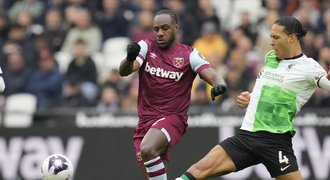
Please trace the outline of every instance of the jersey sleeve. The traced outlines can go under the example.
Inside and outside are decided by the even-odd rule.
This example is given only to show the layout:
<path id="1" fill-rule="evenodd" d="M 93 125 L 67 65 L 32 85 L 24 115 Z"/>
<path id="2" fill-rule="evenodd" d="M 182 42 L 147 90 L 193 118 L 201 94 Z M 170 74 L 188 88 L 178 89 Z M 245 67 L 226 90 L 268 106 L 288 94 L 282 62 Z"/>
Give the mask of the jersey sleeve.
<path id="1" fill-rule="evenodd" d="M 190 55 L 190 63 L 191 67 L 194 71 L 198 73 L 202 70 L 206 68 L 210 67 L 210 65 L 208 61 L 204 58 L 198 50 L 194 48 Z"/>
<path id="2" fill-rule="evenodd" d="M 142 65 L 144 60 L 145 60 L 148 49 L 148 46 L 146 42 L 147 41 L 141 40 L 137 43 L 140 45 L 141 49 L 138 56 L 136 60 L 139 62 L 140 66 Z"/>
<path id="3" fill-rule="evenodd" d="M 4 80 L 2 76 L 2 72 L 3 74 L 1 67 L 0 68 L 0 92 L 3 92 L 5 88 L 5 84 Z"/>
<path id="4" fill-rule="evenodd" d="M 307 74 L 306 74 L 309 81 L 312 82 L 313 85 L 318 86 L 319 86 L 319 84 L 320 78 L 327 75 L 326 71 L 324 70 L 322 66 L 315 61 L 315 63 L 311 66 L 312 65 L 306 66 L 306 69 L 310 69 L 311 70 L 307 71 Z"/>

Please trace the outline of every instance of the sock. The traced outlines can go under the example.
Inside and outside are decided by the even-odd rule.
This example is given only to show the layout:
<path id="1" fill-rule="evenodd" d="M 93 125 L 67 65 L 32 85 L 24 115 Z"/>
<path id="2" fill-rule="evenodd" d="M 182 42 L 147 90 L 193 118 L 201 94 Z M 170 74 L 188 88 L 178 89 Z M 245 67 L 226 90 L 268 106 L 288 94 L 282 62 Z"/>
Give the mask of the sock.
<path id="1" fill-rule="evenodd" d="M 146 165 L 146 169 L 149 179 L 150 180 L 167 180 L 167 177 L 164 163 L 163 162 L 160 157 L 160 156 L 157 157 L 144 163 L 145 167 Z"/>
<path id="2" fill-rule="evenodd" d="M 176 178 L 176 180 L 196 180 L 196 179 L 193 175 L 188 172 L 185 172 L 180 178 Z"/>

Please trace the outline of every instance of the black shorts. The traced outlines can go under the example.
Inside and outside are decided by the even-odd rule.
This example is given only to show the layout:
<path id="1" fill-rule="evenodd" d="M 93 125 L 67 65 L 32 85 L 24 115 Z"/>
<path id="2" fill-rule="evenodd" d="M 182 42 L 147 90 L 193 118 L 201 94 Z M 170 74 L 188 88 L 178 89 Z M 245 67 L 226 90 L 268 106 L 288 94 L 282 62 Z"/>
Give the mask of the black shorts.
<path id="1" fill-rule="evenodd" d="M 258 164 L 262 163 L 267 169 L 272 177 L 274 177 L 296 171 L 298 170 L 298 166 L 297 161 L 292 148 L 292 137 L 289 133 L 285 134 L 275 134 L 267 132 L 252 132 L 240 130 L 236 135 L 225 140 L 219 143 L 222 146 L 232 159 L 236 167 L 236 170 L 239 171 L 247 167 Z"/>

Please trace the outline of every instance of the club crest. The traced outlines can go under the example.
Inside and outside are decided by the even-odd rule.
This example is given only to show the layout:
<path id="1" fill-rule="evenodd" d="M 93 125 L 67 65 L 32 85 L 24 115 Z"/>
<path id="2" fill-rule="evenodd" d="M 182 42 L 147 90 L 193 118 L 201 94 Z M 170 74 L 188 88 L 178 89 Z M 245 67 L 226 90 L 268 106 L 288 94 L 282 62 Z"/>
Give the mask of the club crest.
<path id="1" fill-rule="evenodd" d="M 184 58 L 176 57 L 175 57 L 173 62 L 175 67 L 179 67 L 178 68 L 183 66 L 184 62 Z"/>

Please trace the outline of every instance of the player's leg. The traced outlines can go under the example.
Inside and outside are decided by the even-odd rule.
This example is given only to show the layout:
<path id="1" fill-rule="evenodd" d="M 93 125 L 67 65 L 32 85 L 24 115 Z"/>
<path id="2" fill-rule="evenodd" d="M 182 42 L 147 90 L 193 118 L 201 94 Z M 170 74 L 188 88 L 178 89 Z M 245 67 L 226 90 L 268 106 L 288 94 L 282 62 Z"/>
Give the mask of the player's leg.
<path id="1" fill-rule="evenodd" d="M 211 177 L 219 176 L 233 172 L 239 171 L 247 167 L 258 164 L 260 163 L 258 159 L 253 155 L 252 150 L 255 143 L 253 137 L 249 137 L 242 135 L 241 136 L 242 132 L 238 132 L 238 134 L 225 140 L 221 142 L 217 145 L 205 156 L 199 161 L 193 165 L 179 178 L 176 180 L 202 180 Z"/>
<path id="2" fill-rule="evenodd" d="M 138 166 L 138 167 L 140 171 L 144 177 L 145 180 L 149 180 L 149 178 L 146 168 L 146 167 L 143 163 L 139 165 Z M 166 170 L 167 168 L 167 164 L 169 163 L 165 160 L 163 160 L 163 161 L 165 168 Z M 142 162 L 144 161 L 142 160 L 141 160 Z"/>
<path id="3" fill-rule="evenodd" d="M 265 166 L 269 172 L 271 176 L 277 180 L 301 180 L 302 178 L 301 174 L 299 170 L 297 160 L 292 147 L 292 138 L 291 134 L 287 133 L 283 134 L 276 134 L 264 132 L 259 132 L 258 135 L 259 135 L 257 140 L 259 143 L 258 149 L 255 150 L 255 154 L 258 154 L 258 157 Z"/>
<path id="4" fill-rule="evenodd" d="M 155 121 L 141 121 L 143 122 L 139 122 L 138 126 L 135 128 L 134 137 L 134 145 L 136 153 L 137 163 L 138 166 L 143 175 L 145 180 L 149 180 L 149 178 L 148 174 L 146 170 L 146 166 L 144 165 L 144 161 L 142 157 L 140 148 L 142 140 L 146 135 L 151 126 Z M 146 151 L 145 149 L 144 152 Z"/>
<path id="5" fill-rule="evenodd" d="M 299 170 L 294 172 L 293 172 L 282 175 L 280 175 L 274 178 L 277 180 L 302 180 L 302 176 L 300 171 Z"/>
<path id="6" fill-rule="evenodd" d="M 144 162 L 144 166 L 146 167 L 146 171 L 149 178 L 149 179 L 156 180 L 166 180 L 167 178 L 165 165 L 160 155 L 165 153 L 168 145 L 168 142 L 166 137 L 163 132 L 157 129 L 151 128 L 149 130 L 143 139 L 141 143 L 140 148 L 141 156 Z"/>
<path id="7" fill-rule="evenodd" d="M 168 159 L 168 155 L 172 147 L 173 147 L 179 142 L 183 135 L 186 129 L 186 116 L 175 115 L 171 115 L 160 119 L 153 123 L 141 142 L 140 148 L 141 156 L 143 160 L 146 167 L 147 172 L 149 179 L 156 180 L 167 180 L 166 170 L 166 166 L 165 164 Z"/>
<path id="8" fill-rule="evenodd" d="M 231 158 L 225 150 L 220 145 L 216 145 L 209 153 L 196 163 L 191 166 L 187 171 L 189 173 L 196 179 L 198 180 L 203 179 L 205 179 L 209 177 L 217 176 L 227 174 L 236 171 L 236 168 L 234 163 Z"/>
<path id="9" fill-rule="evenodd" d="M 142 141 L 140 146 L 141 156 L 144 161 L 148 161 L 153 159 L 166 151 L 168 144 L 167 138 L 166 137 L 163 132 L 157 129 L 151 128 L 149 130 L 144 137 Z"/>
<path id="10" fill-rule="evenodd" d="M 194 180 L 196 179 L 201 180 L 206 178 L 219 176 L 233 172 L 239 171 L 246 168 L 260 163 L 259 159 L 254 155 L 252 151 L 257 143 L 256 142 L 253 136 L 248 136 L 244 134 L 247 132 L 239 130 L 236 136 L 228 138 L 221 142 L 217 145 L 203 158 L 195 164 L 190 167 L 185 174 L 176 180 Z"/>

